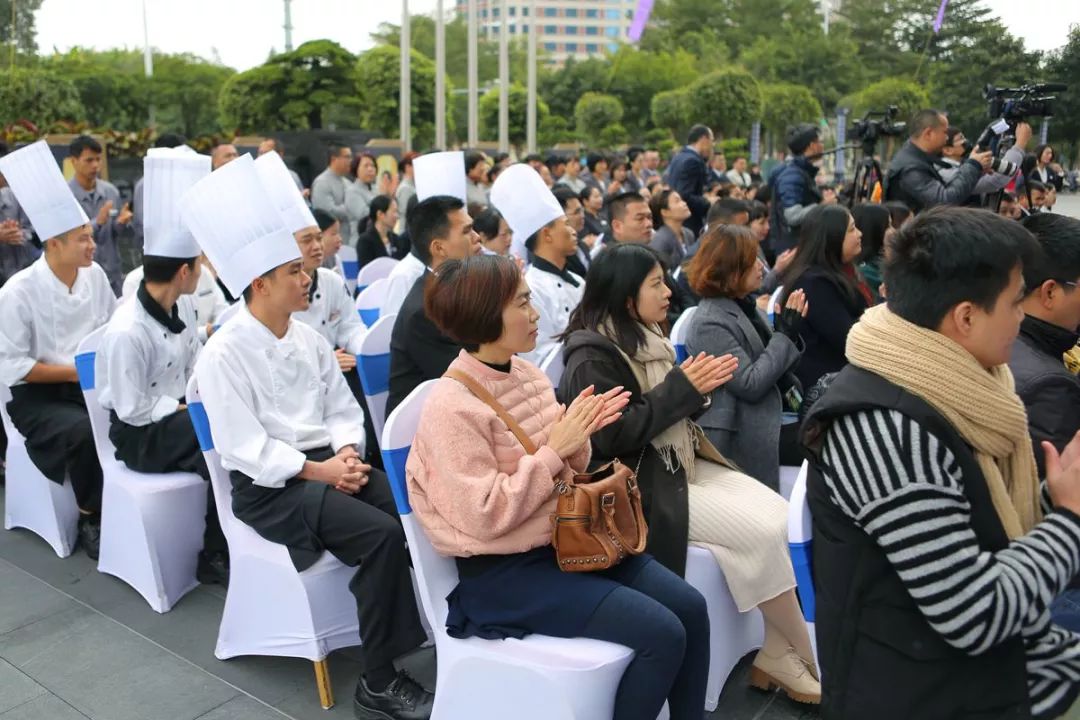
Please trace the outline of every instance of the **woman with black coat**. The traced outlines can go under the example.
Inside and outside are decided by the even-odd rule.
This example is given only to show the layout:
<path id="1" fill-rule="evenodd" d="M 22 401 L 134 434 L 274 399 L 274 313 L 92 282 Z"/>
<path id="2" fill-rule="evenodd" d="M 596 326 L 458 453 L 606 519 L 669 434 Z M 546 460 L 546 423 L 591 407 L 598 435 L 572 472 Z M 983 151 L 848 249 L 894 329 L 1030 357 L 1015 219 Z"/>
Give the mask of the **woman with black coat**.
<path id="1" fill-rule="evenodd" d="M 398 210 L 396 200 L 386 195 L 379 195 L 371 199 L 368 229 L 359 236 L 357 244 L 358 267 L 362 268 L 377 257 L 391 257 L 399 261 L 408 253 L 409 248 L 393 230 L 398 220 Z"/>
<path id="2" fill-rule="evenodd" d="M 731 466 L 706 439 L 692 419 L 708 405 L 708 394 L 730 381 L 737 364 L 732 356 L 717 357 L 701 353 L 676 366 L 674 348 L 660 330 L 671 297 L 658 254 L 646 245 L 616 243 L 597 256 L 590 267 L 581 303 L 572 315 L 565 335 L 564 370 L 558 391 L 564 402 L 592 385 L 598 394 L 620 387 L 630 392 L 630 400 L 619 420 L 592 435 L 592 468 L 616 459 L 636 471 L 649 531 L 647 551 L 674 572 L 684 574 L 688 541 L 709 549 L 721 567 L 739 611 L 760 607 L 766 622 L 766 640 L 751 669 L 751 684 L 762 689 L 781 687 L 796 701 L 819 703 L 820 689 L 807 630 L 794 593 L 795 582 L 787 542 L 787 504 L 780 496 Z"/>

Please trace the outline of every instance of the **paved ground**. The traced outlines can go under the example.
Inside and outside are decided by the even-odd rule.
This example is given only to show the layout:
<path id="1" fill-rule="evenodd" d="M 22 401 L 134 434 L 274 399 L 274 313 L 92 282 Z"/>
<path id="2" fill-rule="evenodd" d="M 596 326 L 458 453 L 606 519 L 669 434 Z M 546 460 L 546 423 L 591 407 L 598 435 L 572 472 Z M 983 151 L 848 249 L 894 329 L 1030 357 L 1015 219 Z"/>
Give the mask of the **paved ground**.
<path id="1" fill-rule="evenodd" d="M 351 694 L 358 671 L 358 650 L 340 650 L 329 658 L 337 706 L 329 712 L 320 710 L 310 664 L 304 660 L 251 657 L 220 661 L 212 655 L 224 598 L 221 588 L 202 586 L 188 595 L 168 614 L 158 615 L 125 583 L 97 572 L 93 563 L 81 552 L 61 561 L 42 540 L 25 531 L 0 532 L 0 720 L 329 720 L 352 717 Z M 818 716 L 776 694 L 764 694 L 746 687 L 748 657 L 730 678 L 714 718 L 728 720 L 809 720 Z M 426 684 L 434 680 L 434 657 L 424 650 L 408 660 L 411 671 Z M 1056 211 L 1080 218 L 1080 196 L 1062 195 Z"/>

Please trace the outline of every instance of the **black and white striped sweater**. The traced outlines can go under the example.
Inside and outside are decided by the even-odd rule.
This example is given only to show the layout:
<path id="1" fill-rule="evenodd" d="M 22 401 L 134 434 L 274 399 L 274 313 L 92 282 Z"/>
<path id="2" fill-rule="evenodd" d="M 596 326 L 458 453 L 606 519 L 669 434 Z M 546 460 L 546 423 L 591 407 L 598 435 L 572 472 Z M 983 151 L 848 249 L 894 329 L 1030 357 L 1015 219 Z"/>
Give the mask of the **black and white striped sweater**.
<path id="1" fill-rule="evenodd" d="M 897 411 L 879 409 L 844 415 L 830 426 L 822 452 L 822 473 L 832 501 L 880 546 L 930 625 L 953 647 L 976 656 L 1009 638 L 1021 635 L 1025 641 L 1029 691 L 1034 718 L 1043 718 L 1080 684 L 1080 636 L 1051 623 L 1048 606 L 1080 570 L 1080 517 L 1066 510 L 1052 512 L 1028 534 L 996 553 L 981 551 L 971 525 L 971 508 L 963 491 L 960 467 L 950 450 L 928 431 Z"/>

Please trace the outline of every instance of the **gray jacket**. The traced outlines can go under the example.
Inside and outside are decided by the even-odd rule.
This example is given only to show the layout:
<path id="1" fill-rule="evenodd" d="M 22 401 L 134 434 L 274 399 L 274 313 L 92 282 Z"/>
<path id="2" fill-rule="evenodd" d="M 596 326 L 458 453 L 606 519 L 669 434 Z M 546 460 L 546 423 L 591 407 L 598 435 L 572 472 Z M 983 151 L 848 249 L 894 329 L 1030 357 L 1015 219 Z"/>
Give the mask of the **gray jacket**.
<path id="1" fill-rule="evenodd" d="M 767 345 L 763 344 L 752 323 L 735 301 L 727 298 L 707 298 L 702 301 L 690 323 L 687 340 L 687 349 L 691 355 L 703 352 L 718 356 L 730 353 L 738 359 L 739 365 L 732 380 L 712 393 L 711 404 L 698 419 L 710 441 L 745 472 L 776 491 L 779 487 L 779 446 L 782 410 L 782 400 L 778 384 L 800 359 L 800 350 L 792 340 L 781 334 L 773 334 Z"/>
<path id="2" fill-rule="evenodd" d="M 339 220 L 341 225 L 340 229 L 343 244 L 355 247 L 354 221 L 351 221 L 349 211 L 346 205 L 346 192 L 348 181 L 334 172 L 331 168 L 327 167 L 312 183 L 311 194 L 311 203 L 313 208 L 323 210 Z"/>

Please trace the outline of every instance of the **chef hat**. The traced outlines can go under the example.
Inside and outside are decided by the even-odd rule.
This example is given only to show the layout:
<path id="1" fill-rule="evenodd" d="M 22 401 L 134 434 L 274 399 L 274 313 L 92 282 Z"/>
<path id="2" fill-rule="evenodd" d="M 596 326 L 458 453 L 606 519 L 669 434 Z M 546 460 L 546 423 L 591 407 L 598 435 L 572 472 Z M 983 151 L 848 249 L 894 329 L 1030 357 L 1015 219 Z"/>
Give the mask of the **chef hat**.
<path id="1" fill-rule="evenodd" d="M 281 214 L 287 229 L 293 233 L 318 225 L 284 162 L 277 152 L 268 152 L 259 157 L 254 164 L 260 180 L 269 198 Z"/>
<path id="2" fill-rule="evenodd" d="M 505 219 L 514 236 L 527 241 L 532 235 L 553 221 L 566 215 L 558 201 L 537 172 L 527 164 L 515 164 L 505 169 L 496 179 L 491 189 L 491 203 Z"/>
<path id="3" fill-rule="evenodd" d="M 298 245 L 260 181 L 251 156 L 244 154 L 201 180 L 185 193 L 180 203 L 180 219 L 195 237 L 231 294 L 238 297 L 259 276 L 284 264 L 301 258 Z"/>
<path id="4" fill-rule="evenodd" d="M 146 255 L 183 259 L 197 257 L 201 252 L 199 245 L 191 233 L 180 221 L 179 204 L 184 193 L 211 172 L 211 160 L 209 156 L 197 154 L 189 148 L 157 148 L 149 150 L 144 160 L 144 184 L 143 193 L 145 241 L 144 251 Z"/>
<path id="5" fill-rule="evenodd" d="M 467 203 L 467 194 L 464 153 L 460 151 L 452 151 L 425 154 L 412 159 L 418 203 L 435 196 L 448 196 L 460 199 L 463 203 Z"/>
<path id="6" fill-rule="evenodd" d="M 0 157 L 0 170 L 40 239 L 44 241 L 58 236 L 89 223 L 88 218 L 62 175 L 58 164 L 44 139 Z"/>

